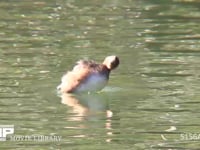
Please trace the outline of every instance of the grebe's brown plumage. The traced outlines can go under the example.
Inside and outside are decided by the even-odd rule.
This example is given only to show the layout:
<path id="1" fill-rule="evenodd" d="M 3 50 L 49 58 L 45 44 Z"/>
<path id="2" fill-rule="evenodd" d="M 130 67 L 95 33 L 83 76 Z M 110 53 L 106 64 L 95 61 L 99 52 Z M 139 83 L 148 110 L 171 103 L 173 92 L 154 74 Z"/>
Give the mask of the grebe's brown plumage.
<path id="1" fill-rule="evenodd" d="M 119 64 L 119 58 L 116 56 L 107 56 L 101 65 L 93 61 L 82 60 L 78 61 L 76 66 L 74 67 L 72 71 L 67 72 L 62 78 L 62 81 L 58 88 L 62 93 L 83 92 L 96 91 L 100 90 L 105 87 L 108 81 L 109 77 L 110 71 L 116 68 Z"/>

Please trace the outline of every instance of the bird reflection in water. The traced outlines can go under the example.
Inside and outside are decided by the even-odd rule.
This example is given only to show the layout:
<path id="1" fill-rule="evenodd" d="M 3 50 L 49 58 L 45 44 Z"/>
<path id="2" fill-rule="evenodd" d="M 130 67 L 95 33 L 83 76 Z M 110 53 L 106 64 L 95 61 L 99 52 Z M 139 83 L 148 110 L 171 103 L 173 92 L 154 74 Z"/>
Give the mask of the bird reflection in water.
<path id="1" fill-rule="evenodd" d="M 69 111 L 68 121 L 77 121 L 81 122 L 86 120 L 91 121 L 101 121 L 105 119 L 105 129 L 107 129 L 107 135 L 110 136 L 112 135 L 112 127 L 111 125 L 112 121 L 111 119 L 113 115 L 113 113 L 109 108 L 109 104 L 108 100 L 105 95 L 97 94 L 94 93 L 90 94 L 76 94 L 76 95 L 68 93 L 62 93 L 61 97 L 62 103 L 70 107 Z M 82 124 L 81 126 L 77 127 L 65 127 L 68 128 L 87 128 L 87 126 Z M 112 142 L 110 138 L 105 140 L 108 142 Z M 79 136 L 84 137 L 87 135 L 79 135 Z"/>
<path id="2" fill-rule="evenodd" d="M 81 94 L 75 95 L 67 93 L 65 93 L 61 95 L 62 101 L 62 103 L 67 105 L 71 107 L 71 113 L 73 114 L 70 118 L 70 120 L 77 121 L 75 120 L 79 121 L 87 119 L 90 120 L 98 120 L 98 117 L 101 117 L 103 113 L 103 116 L 104 114 L 106 118 L 110 118 L 113 115 L 111 110 L 109 110 L 108 101 L 109 100 L 104 99 L 98 94 Z"/>

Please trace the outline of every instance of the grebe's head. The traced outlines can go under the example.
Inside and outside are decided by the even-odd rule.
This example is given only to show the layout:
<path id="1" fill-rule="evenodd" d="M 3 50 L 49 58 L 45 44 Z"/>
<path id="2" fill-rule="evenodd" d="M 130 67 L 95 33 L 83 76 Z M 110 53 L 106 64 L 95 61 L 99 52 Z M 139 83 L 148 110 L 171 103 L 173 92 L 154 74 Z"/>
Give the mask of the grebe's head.
<path id="1" fill-rule="evenodd" d="M 103 63 L 103 65 L 105 65 L 108 69 L 112 70 L 116 68 L 119 64 L 120 62 L 118 57 L 116 56 L 110 56 L 106 57 Z"/>

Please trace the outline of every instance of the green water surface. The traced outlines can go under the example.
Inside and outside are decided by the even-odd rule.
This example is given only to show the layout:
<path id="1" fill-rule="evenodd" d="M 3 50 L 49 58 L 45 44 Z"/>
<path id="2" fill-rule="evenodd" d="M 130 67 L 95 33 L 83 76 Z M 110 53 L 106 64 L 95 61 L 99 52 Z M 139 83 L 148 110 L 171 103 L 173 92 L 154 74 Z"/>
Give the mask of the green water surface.
<path id="1" fill-rule="evenodd" d="M 0 0 L 0 7 L 0 125 L 14 125 L 14 134 L 7 137 L 7 141 L 0 141 L 0 150 L 66 150 L 109 150 L 164 149 L 168 150 L 187 149 L 199 149 L 200 145 L 200 91 L 200 25 L 200 2 L 196 0 L 102 0 L 48 0 L 20 0 Z M 120 59 L 120 66 L 115 70 L 111 74 L 109 83 L 103 91 L 99 93 L 82 95 L 64 95 L 60 97 L 56 91 L 56 87 L 60 82 L 61 77 L 66 71 L 71 69 L 78 59 L 93 59 L 100 62 L 108 55 L 117 55 Z M 61 140 L 34 140 L 33 137 L 39 135 L 48 137 L 59 136 Z M 11 136 L 31 137 L 31 139 L 19 139 L 11 140 Z"/>

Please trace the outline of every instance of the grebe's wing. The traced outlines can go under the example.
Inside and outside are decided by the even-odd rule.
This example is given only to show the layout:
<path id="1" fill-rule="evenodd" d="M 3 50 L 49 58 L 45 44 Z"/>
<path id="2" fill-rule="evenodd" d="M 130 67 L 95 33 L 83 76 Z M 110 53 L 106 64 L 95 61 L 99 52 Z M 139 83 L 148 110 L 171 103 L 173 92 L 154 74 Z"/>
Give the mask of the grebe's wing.
<path id="1" fill-rule="evenodd" d="M 67 72 L 62 78 L 62 82 L 60 86 L 60 88 L 62 92 L 74 92 L 79 86 L 81 84 L 85 81 L 91 72 L 87 69 L 81 69 L 75 68 L 75 70 Z"/>

